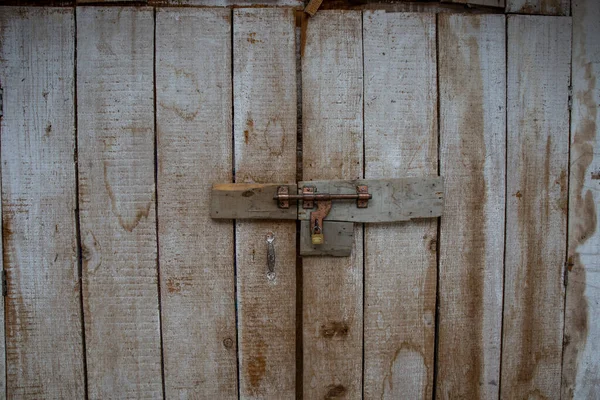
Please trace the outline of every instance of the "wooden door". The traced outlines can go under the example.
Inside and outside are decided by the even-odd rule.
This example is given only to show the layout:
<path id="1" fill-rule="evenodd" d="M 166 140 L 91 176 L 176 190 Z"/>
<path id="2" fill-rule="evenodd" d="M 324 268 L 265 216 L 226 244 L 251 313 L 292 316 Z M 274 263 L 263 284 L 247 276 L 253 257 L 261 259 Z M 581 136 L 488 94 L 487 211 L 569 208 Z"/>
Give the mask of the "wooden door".
<path id="1" fill-rule="evenodd" d="M 595 337 L 594 275 L 597 234 L 597 129 L 595 20 L 600 8 L 590 1 L 573 1 L 574 25 L 569 17 L 460 12 L 456 6 L 404 6 L 413 12 L 326 8 L 310 18 L 298 10 L 297 1 L 286 0 L 281 7 L 170 7 L 154 6 L 0 7 L 0 84 L 3 89 L 1 143 L 3 268 L 6 282 L 0 345 L 0 383 L 8 398 L 387 399 L 560 397 L 593 398 L 592 374 L 598 367 Z M 443 217 L 396 223 L 356 223 L 350 257 L 299 256 L 300 221 L 265 221 L 217 220 L 210 218 L 210 188 L 213 183 L 296 183 L 301 180 L 375 179 L 443 176 L 445 205 Z M 275 237 L 275 270 L 267 269 L 267 237 Z"/>

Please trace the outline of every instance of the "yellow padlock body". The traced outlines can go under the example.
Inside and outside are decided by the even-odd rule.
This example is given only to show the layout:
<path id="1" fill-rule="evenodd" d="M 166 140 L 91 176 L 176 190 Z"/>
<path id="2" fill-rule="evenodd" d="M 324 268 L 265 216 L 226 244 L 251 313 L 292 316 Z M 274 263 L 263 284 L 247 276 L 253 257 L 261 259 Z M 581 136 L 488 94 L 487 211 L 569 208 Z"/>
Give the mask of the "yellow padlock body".
<path id="1" fill-rule="evenodd" d="M 321 232 L 321 234 L 312 234 L 311 237 L 311 241 L 313 245 L 319 245 L 323 244 L 324 240 L 324 236 Z"/>

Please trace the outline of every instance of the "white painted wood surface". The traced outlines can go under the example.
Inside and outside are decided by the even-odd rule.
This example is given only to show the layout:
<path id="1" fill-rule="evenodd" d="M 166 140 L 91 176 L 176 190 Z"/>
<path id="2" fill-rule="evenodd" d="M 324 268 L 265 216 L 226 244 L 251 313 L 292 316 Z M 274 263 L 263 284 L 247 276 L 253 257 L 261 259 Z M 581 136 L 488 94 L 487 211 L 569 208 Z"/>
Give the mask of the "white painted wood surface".
<path id="1" fill-rule="evenodd" d="M 531 14 L 552 15 L 561 15 L 568 16 L 570 13 L 570 0 L 506 0 L 506 7 L 505 9 L 507 13 Z"/>
<path id="2" fill-rule="evenodd" d="M 365 228 L 365 268 L 364 391 L 365 399 L 395 399 L 399 398 L 428 399 L 432 397 L 434 364 L 437 218 L 390 224 L 367 224 Z M 437 176 L 437 149 L 438 141 L 436 63 L 436 18 L 434 14 L 365 12 L 363 19 L 365 82 L 365 178 L 389 178 Z"/>
<path id="3" fill-rule="evenodd" d="M 539 397 L 558 400 L 560 393 L 561 360 L 563 333 L 564 288 L 563 281 L 566 242 L 567 184 L 569 142 L 567 133 L 569 129 L 568 92 L 570 81 L 571 23 L 570 17 L 509 16 L 508 21 L 507 72 L 507 190 L 505 279 L 501 385 L 501 395 L 506 398 Z"/>
<path id="4" fill-rule="evenodd" d="M 151 8 L 79 7 L 77 11 L 77 96 L 79 191 L 83 264 L 83 297 L 88 373 L 88 390 L 90 398 L 162 398 L 160 325 L 158 293 L 154 166 L 154 109 L 153 54 L 154 14 Z"/>
<path id="5" fill-rule="evenodd" d="M 497 399 L 499 392 L 504 252 L 506 117 L 506 70 L 505 17 L 501 15 L 486 15 L 476 16 L 441 14 L 438 18 L 439 39 L 440 131 L 440 174 L 444 177 L 446 202 L 440 228 L 438 361 L 437 370 L 437 398 Z"/>
<path id="6" fill-rule="evenodd" d="M 294 183 L 296 176 L 296 56 L 294 11 L 288 8 L 234 9 L 233 65 L 234 99 L 234 145 L 236 182 L 278 183 Z M 236 251 L 240 397 L 244 399 L 291 398 L 295 397 L 296 362 L 296 221 L 236 221 Z M 270 232 L 275 236 L 275 276 L 267 276 L 267 245 L 266 238 Z"/>
<path id="7" fill-rule="evenodd" d="M 156 55 L 157 139 L 158 172 L 157 177 L 159 246 L 165 389 L 166 398 L 200 398 L 237 399 L 237 370 L 234 281 L 234 250 L 232 221 L 214 221 L 209 216 L 210 189 L 213 182 L 230 182 L 232 178 L 232 144 L 231 11 L 224 9 L 165 8 L 156 10 Z"/>
<path id="8" fill-rule="evenodd" d="M 569 206 L 568 276 L 566 292 L 565 328 L 562 382 L 562 399 L 589 399 L 600 398 L 600 293 L 600 231 L 598 221 L 600 213 L 600 117 L 598 110 L 600 103 L 600 25 L 600 2 L 593 0 L 572 0 L 573 22 L 572 70 L 573 102 L 571 117 L 570 195 Z"/>
<path id="9" fill-rule="evenodd" d="M 320 11 L 308 21 L 302 64 L 303 148 L 303 179 L 356 179 L 363 177 L 363 84 L 362 29 L 361 13 L 356 11 Z M 306 399 L 327 398 L 360 398 L 362 389 L 363 285 L 363 230 L 361 225 L 355 224 L 355 243 L 352 255 L 346 258 L 316 257 L 303 259 L 303 394 Z"/>
<path id="10" fill-rule="evenodd" d="M 6 398 L 84 398 L 83 352 L 76 230 L 76 183 L 74 159 L 75 134 L 74 95 L 74 18 L 72 9 L 40 8 L 3 8 L 0 13 L 0 81 L 4 91 L 4 115 L 1 120 L 3 243 L 3 262 L 7 275 L 8 290 L 5 307 L 7 382 Z"/>

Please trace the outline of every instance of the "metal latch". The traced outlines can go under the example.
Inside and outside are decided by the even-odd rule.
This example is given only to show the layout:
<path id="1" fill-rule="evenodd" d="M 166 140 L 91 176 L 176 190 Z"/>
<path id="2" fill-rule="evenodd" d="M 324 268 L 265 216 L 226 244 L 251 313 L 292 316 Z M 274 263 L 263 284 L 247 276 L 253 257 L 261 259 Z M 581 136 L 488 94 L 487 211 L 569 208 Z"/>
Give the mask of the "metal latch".
<path id="1" fill-rule="evenodd" d="M 368 208 L 368 201 L 373 197 L 368 192 L 368 185 L 358 185 L 356 188 L 356 194 L 341 194 L 317 193 L 317 188 L 314 186 L 303 186 L 301 194 L 289 194 L 288 186 L 279 186 L 273 200 L 278 201 L 278 207 L 285 209 L 290 207 L 290 200 L 302 201 L 302 205 L 304 209 L 313 209 L 317 203 L 317 210 L 310 213 L 310 219 L 311 241 L 312 245 L 322 245 L 324 241 L 323 219 L 328 215 L 331 209 L 333 200 L 356 200 L 356 204 L 357 208 Z"/>
<path id="2" fill-rule="evenodd" d="M 300 220 L 300 256 L 350 256 L 354 245 L 354 223 L 387 223 L 424 218 L 434 218 L 440 216 L 443 210 L 443 179 L 437 176 L 382 179 L 328 180 L 301 181 L 297 183 L 213 183 L 210 202 L 210 216 L 215 219 L 290 220 Z"/>

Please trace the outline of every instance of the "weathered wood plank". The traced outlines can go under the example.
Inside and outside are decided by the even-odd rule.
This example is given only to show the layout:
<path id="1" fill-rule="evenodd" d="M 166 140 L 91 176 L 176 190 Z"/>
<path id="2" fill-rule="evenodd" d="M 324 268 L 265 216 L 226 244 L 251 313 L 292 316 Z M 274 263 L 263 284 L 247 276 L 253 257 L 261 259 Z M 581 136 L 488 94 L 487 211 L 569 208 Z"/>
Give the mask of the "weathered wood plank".
<path id="1" fill-rule="evenodd" d="M 255 8 L 234 10 L 234 138 L 236 182 L 296 182 L 296 101 L 295 18 L 293 9 Z M 244 222 L 236 221 L 236 254 L 237 276 L 240 398 L 291 398 L 295 397 L 296 291 L 296 224 L 292 221 Z M 269 233 L 273 234 L 276 257 L 274 275 L 267 275 L 267 247 L 266 238 Z M 295 204 L 291 204 L 290 213 L 296 213 Z M 271 195 L 270 204 L 277 206 Z"/>
<path id="2" fill-rule="evenodd" d="M 572 81 L 573 89 L 573 109 L 571 115 L 571 152 L 569 208 L 568 275 L 566 294 L 565 329 L 562 382 L 562 399 L 591 399 L 600 397 L 600 323 L 600 237 L 600 228 L 597 221 L 600 210 L 600 115 L 598 111 L 600 104 L 600 88 L 598 82 L 600 72 L 600 2 L 593 0 L 574 0 L 572 4 L 573 20 Z"/>
<path id="3" fill-rule="evenodd" d="M 373 196 L 368 202 L 368 208 L 357 208 L 356 200 L 333 200 L 331 211 L 325 219 L 332 221 L 375 222 L 386 222 L 407 221 L 412 219 L 437 217 L 441 215 L 443 210 L 443 179 L 438 177 L 426 177 L 420 176 L 412 178 L 380 179 L 338 180 L 322 181 L 303 181 L 299 183 L 299 187 L 312 186 L 316 188 L 318 193 L 341 194 L 356 194 L 356 186 L 361 185 L 367 185 L 369 193 Z M 298 209 L 298 218 L 302 220 L 309 220 L 312 209 L 305 209 L 300 205 Z M 381 163 L 381 158 L 374 158 L 373 163 Z M 423 174 L 432 174 L 436 171 L 428 171 Z M 398 159 L 398 154 L 388 156 Z M 378 177 L 382 175 L 373 173 L 372 177 Z"/>
<path id="4" fill-rule="evenodd" d="M 308 21 L 302 65 L 303 142 L 303 176 L 304 180 L 323 179 L 358 179 L 363 177 L 363 146 L 362 89 L 363 71 L 361 13 L 356 11 L 320 11 Z M 354 250 L 350 257 L 344 258 L 314 257 L 303 259 L 303 394 L 306 399 L 346 397 L 358 399 L 361 395 L 362 367 L 363 257 L 363 238 L 361 225 L 355 223 Z"/>
<path id="5" fill-rule="evenodd" d="M 570 12 L 570 0 L 506 0 L 506 12 L 509 13 L 531 14 L 554 15 L 563 15 L 568 16 Z"/>
<path id="6" fill-rule="evenodd" d="M 211 217 L 218 219 L 297 219 L 297 203 L 294 201 L 289 201 L 290 207 L 286 209 L 278 207 L 278 202 L 272 198 L 277 194 L 278 186 L 287 186 L 289 194 L 295 194 L 297 190 L 297 184 L 279 183 L 268 183 L 264 184 L 250 183 L 237 183 L 235 184 L 213 184 L 211 193 L 210 208 Z"/>
<path id="7" fill-rule="evenodd" d="M 506 70 L 505 17 L 501 15 L 470 16 L 443 14 L 438 17 L 439 39 L 440 125 L 440 172 L 446 182 L 445 192 L 448 203 L 441 221 L 440 233 L 438 362 L 437 369 L 437 398 L 497 399 L 499 394 L 504 246 L 506 123 Z"/>
<path id="8" fill-rule="evenodd" d="M 74 161 L 74 17 L 72 9 L 40 8 L 2 8 L 0 15 L 0 81 L 4 89 L 4 115 L 1 120 L 3 243 L 3 264 L 7 273 L 6 332 L 7 392 L 1 392 L 9 398 L 84 398 L 83 352 L 76 230 L 76 181 Z"/>
<path id="9" fill-rule="evenodd" d="M 565 261 L 568 148 L 568 90 L 570 81 L 571 21 L 568 17 L 509 16 L 508 21 L 507 143 L 507 189 L 505 277 L 501 395 L 505 398 L 523 398 L 531 396 L 553 399 L 560 398 L 560 383 L 564 301 L 563 266 Z"/>
<path id="10" fill-rule="evenodd" d="M 365 228 L 365 361 L 364 396 L 369 399 L 394 399 L 399 398 L 430 399 L 432 395 L 434 362 L 437 218 L 398 224 L 367 224 Z M 363 19 L 365 59 L 365 174 L 367 178 L 390 178 L 437 175 L 437 147 L 438 139 L 437 116 L 436 45 L 435 14 L 393 14 L 382 12 L 365 12 Z M 387 196 L 382 200 L 389 205 L 393 196 Z"/>
<path id="11" fill-rule="evenodd" d="M 162 398 L 160 332 L 158 301 L 156 224 L 155 217 L 153 69 L 153 10 L 149 8 L 81 7 L 77 9 L 77 56 L 79 179 L 83 265 L 83 299 L 85 320 L 89 397 L 94 398 Z"/>
<path id="12" fill-rule="evenodd" d="M 224 9 L 201 9 L 167 8 L 157 10 L 156 23 L 157 154 L 158 158 L 157 192 L 158 196 L 158 223 L 165 388 L 166 398 L 200 398 L 237 399 L 237 370 L 233 252 L 233 226 L 231 221 L 213 221 L 209 216 L 210 190 L 212 182 L 232 181 L 232 139 L 231 26 L 231 11 Z"/>

